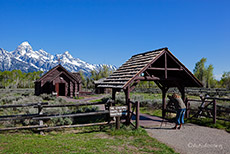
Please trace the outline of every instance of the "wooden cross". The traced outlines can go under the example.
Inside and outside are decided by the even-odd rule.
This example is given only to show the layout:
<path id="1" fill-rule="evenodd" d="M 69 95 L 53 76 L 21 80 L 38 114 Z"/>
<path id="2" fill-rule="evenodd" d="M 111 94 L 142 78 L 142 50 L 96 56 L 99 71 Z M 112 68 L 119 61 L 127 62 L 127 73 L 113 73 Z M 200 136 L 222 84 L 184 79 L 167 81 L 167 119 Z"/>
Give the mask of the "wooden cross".
<path id="1" fill-rule="evenodd" d="M 62 63 L 61 62 L 60 58 L 58 58 L 58 64 Z"/>

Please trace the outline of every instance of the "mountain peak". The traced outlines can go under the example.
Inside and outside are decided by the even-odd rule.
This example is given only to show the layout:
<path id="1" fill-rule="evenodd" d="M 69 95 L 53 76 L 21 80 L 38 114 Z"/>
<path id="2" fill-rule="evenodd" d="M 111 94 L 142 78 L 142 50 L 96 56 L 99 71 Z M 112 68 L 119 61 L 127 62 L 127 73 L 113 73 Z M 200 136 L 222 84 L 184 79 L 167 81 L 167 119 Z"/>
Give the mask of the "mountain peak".
<path id="1" fill-rule="evenodd" d="M 20 44 L 22 46 L 32 46 L 26 41 L 25 41 Z"/>
<path id="2" fill-rule="evenodd" d="M 31 52 L 33 50 L 30 44 L 26 41 L 23 42 L 19 45 L 15 51 L 13 51 L 14 55 L 15 53 L 17 57 L 19 56 L 23 56 L 24 55 L 28 52 Z"/>
<path id="3" fill-rule="evenodd" d="M 72 55 L 68 52 L 70 51 L 65 51 L 63 55 L 66 55 L 67 58 L 72 59 L 73 59 Z"/>
<path id="4" fill-rule="evenodd" d="M 31 46 L 27 41 L 25 41 L 20 44 L 17 48 L 17 49 L 11 52 L 8 52 L 3 49 L 0 48 L 0 71 L 9 70 L 19 69 L 23 72 L 37 71 L 40 70 L 46 72 L 50 70 L 52 68 L 57 65 L 59 59 L 60 59 L 61 63 L 68 71 L 73 72 L 77 72 L 82 69 L 84 73 L 88 75 L 92 70 L 96 69 L 100 69 L 101 65 L 91 64 L 83 61 L 77 58 L 75 58 L 71 55 L 69 51 L 66 51 L 62 54 L 56 54 L 55 56 L 41 49 L 37 51 L 34 51 Z M 107 67 L 113 68 L 113 66 L 109 66 Z"/>

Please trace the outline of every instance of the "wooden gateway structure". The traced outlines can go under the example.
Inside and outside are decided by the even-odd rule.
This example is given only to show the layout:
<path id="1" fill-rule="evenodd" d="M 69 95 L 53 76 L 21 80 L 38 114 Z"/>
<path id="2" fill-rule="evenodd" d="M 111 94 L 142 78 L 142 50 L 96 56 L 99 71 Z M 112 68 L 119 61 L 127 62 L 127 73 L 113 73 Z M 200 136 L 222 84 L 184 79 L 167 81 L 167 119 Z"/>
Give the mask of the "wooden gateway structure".
<path id="1" fill-rule="evenodd" d="M 182 95 L 182 99 L 185 100 L 185 87 L 202 87 L 202 84 L 167 48 L 163 48 L 156 50 L 147 52 L 139 54 L 133 56 L 120 67 L 111 75 L 98 85 L 99 88 L 112 88 L 112 99 L 115 100 L 115 96 L 117 91 L 124 90 L 126 97 L 126 103 L 128 107 L 128 118 L 131 112 L 131 108 L 130 93 L 140 81 L 154 81 L 159 88 L 161 89 L 162 93 L 162 117 L 165 117 L 166 107 L 166 93 L 170 87 L 177 87 Z"/>
<path id="2" fill-rule="evenodd" d="M 39 95 L 45 93 L 49 94 L 56 93 L 57 96 L 66 96 L 73 97 L 79 95 L 79 93 L 81 89 L 81 78 L 79 73 L 72 73 L 68 71 L 62 66 L 60 64 L 53 68 L 44 75 L 39 79 L 36 81 L 35 82 L 35 95 Z"/>

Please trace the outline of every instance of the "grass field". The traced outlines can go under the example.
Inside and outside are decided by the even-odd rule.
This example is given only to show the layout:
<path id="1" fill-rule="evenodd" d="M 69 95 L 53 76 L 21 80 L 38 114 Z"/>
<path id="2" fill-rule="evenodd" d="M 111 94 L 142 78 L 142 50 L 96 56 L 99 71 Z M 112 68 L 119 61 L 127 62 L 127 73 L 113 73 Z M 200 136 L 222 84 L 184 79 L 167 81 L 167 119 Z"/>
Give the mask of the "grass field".
<path id="1" fill-rule="evenodd" d="M 124 127 L 120 130 L 108 129 L 100 132 L 85 131 L 82 133 L 77 130 L 73 130 L 64 132 L 51 132 L 43 136 L 36 134 L 30 133 L 4 134 L 0 134 L 0 153 L 3 154 L 46 154 L 83 153 L 116 153 L 114 154 L 125 153 L 129 154 L 132 153 L 134 154 L 139 153 L 157 153 L 168 154 L 175 153 L 173 149 L 167 146 L 148 136 L 148 135 L 144 129 L 134 130 Z M 96 128 L 91 127 L 92 130 Z"/>

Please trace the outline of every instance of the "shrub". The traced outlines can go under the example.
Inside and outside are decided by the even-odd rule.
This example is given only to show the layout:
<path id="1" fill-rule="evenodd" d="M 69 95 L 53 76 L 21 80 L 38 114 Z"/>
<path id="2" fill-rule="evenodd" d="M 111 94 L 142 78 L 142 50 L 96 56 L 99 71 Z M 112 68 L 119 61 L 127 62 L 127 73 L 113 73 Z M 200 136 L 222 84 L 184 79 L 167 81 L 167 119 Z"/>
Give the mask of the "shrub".
<path id="1" fill-rule="evenodd" d="M 55 100 L 56 97 L 50 94 L 42 94 L 39 96 L 41 96 L 43 100 L 48 100 L 46 101 Z"/>

